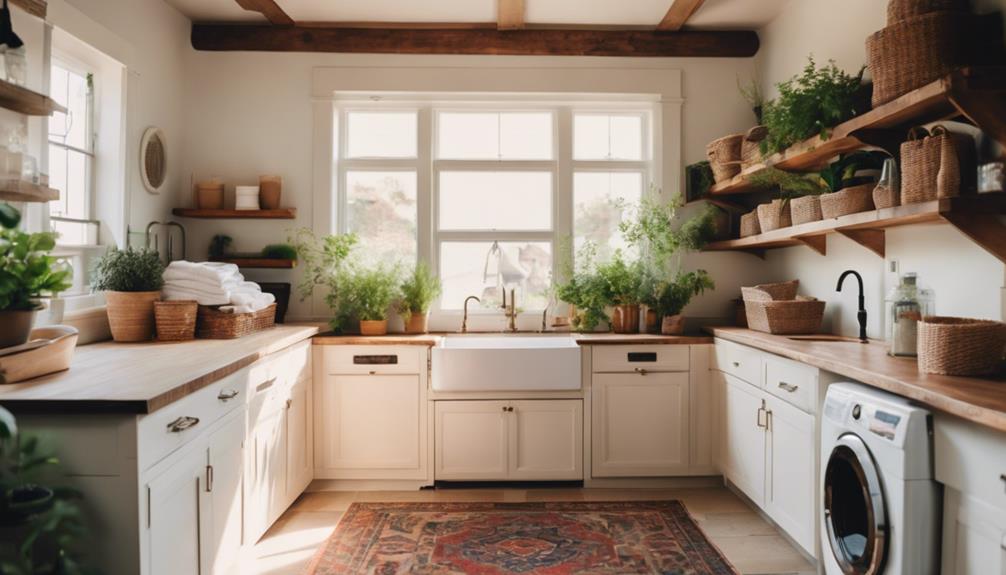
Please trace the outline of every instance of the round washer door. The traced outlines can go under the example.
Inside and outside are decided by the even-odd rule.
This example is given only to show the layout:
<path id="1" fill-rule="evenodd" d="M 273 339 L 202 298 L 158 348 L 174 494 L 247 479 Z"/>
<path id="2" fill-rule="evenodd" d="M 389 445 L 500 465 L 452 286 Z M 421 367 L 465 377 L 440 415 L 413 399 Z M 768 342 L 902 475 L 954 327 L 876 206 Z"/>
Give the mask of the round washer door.
<path id="1" fill-rule="evenodd" d="M 865 443 L 856 434 L 846 433 L 838 439 L 827 463 L 824 482 L 824 514 L 825 526 L 833 556 L 844 573 L 850 575 L 871 575 L 881 573 L 886 559 L 888 534 L 885 502 L 879 475 L 872 457 Z"/>

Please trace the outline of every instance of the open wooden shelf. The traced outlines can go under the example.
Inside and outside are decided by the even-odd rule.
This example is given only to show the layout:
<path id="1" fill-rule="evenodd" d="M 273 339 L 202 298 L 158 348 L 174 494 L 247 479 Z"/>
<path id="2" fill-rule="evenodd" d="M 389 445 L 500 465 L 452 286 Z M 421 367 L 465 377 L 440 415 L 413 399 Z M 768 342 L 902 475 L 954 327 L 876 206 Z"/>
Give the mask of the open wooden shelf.
<path id="1" fill-rule="evenodd" d="M 766 249 L 806 245 L 822 255 L 826 254 L 826 235 L 836 233 L 848 237 L 880 256 L 885 257 L 885 230 L 893 227 L 930 222 L 949 223 L 1002 261 L 1006 262 L 1006 228 L 998 216 L 1006 212 L 1006 192 L 963 198 L 944 199 L 853 214 L 837 218 L 792 226 L 744 238 L 710 243 L 703 251 L 747 251 L 763 257 Z"/>
<path id="2" fill-rule="evenodd" d="M 837 126 L 832 130 L 829 138 L 814 137 L 764 159 L 762 163 L 750 167 L 731 180 L 714 185 L 710 190 L 711 196 L 724 196 L 763 191 L 749 182 L 752 175 L 769 167 L 790 171 L 808 171 L 824 168 L 835 156 L 871 146 L 883 148 L 896 157 L 909 127 L 935 121 L 943 121 L 963 116 L 1001 143 L 1006 144 L 1006 107 L 1003 95 L 1006 91 L 1006 67 L 979 67 L 962 69 Z"/>
<path id="3" fill-rule="evenodd" d="M 0 200 L 16 202 L 46 202 L 59 199 L 60 194 L 59 190 L 20 180 L 8 179 L 0 179 Z"/>
<path id="4" fill-rule="evenodd" d="M 47 2 L 44 0 L 10 0 L 10 3 L 21 8 L 26 12 L 41 19 L 45 19 L 47 12 Z"/>
<path id="5" fill-rule="evenodd" d="M 211 261 L 225 263 L 231 263 L 236 265 L 241 268 L 276 269 L 290 269 L 295 268 L 297 264 L 297 260 L 289 259 L 235 256 L 226 258 L 211 258 Z"/>
<path id="6" fill-rule="evenodd" d="M 296 216 L 296 208 L 282 208 L 271 210 L 250 210 L 216 209 L 176 208 L 171 211 L 175 216 L 192 218 L 215 219 L 294 219 Z"/>
<path id="7" fill-rule="evenodd" d="M 66 112 L 66 109 L 48 96 L 0 79 L 0 107 L 31 116 L 48 116 L 54 112 Z"/>

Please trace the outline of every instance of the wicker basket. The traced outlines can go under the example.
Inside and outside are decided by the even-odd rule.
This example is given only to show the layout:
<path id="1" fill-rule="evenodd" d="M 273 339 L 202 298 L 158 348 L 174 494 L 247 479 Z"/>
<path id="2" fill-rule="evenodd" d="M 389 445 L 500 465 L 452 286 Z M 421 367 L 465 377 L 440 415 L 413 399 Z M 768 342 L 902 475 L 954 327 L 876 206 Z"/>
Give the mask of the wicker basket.
<path id="1" fill-rule="evenodd" d="M 913 128 L 909 133 L 909 139 L 901 145 L 902 174 L 901 203 L 905 204 L 931 201 L 941 198 L 956 197 L 971 190 L 974 184 L 974 168 L 976 164 L 976 152 L 973 138 L 966 134 L 953 133 L 942 126 L 935 126 L 931 133 L 922 128 Z"/>
<path id="2" fill-rule="evenodd" d="M 744 170 L 749 168 L 762 162 L 763 158 L 761 150 L 761 141 L 767 137 L 768 131 L 765 126 L 755 126 L 749 130 L 745 135 L 741 147 L 741 169 Z"/>
<path id="3" fill-rule="evenodd" d="M 867 39 L 868 64 L 874 82 L 872 102 L 875 107 L 893 100 L 904 94 L 921 87 L 945 75 L 967 63 L 967 30 L 971 19 L 968 13 L 942 11 L 909 18 L 876 32 Z"/>
<path id="4" fill-rule="evenodd" d="M 216 306 L 199 306 L 197 320 L 197 337 L 207 339 L 232 339 L 237 338 L 272 327 L 275 322 L 276 303 L 254 313 L 242 313 L 238 314 L 220 311 Z"/>
<path id="5" fill-rule="evenodd" d="M 761 230 L 757 212 L 752 212 L 741 215 L 740 220 L 740 237 L 748 237 L 760 234 Z"/>
<path id="6" fill-rule="evenodd" d="M 967 0 L 890 0 L 887 7 L 887 25 L 891 26 L 909 19 L 935 12 L 950 11 L 967 12 L 969 8 Z"/>
<path id="7" fill-rule="evenodd" d="M 762 204 L 757 207 L 757 211 L 761 232 L 767 232 L 782 228 L 788 227 L 792 225 L 792 221 L 789 203 L 780 199 L 776 199 L 768 204 Z"/>
<path id="8" fill-rule="evenodd" d="M 898 190 L 888 185 L 880 184 L 875 187 L 873 191 L 873 201 L 876 209 L 890 208 L 900 205 L 900 195 Z"/>
<path id="9" fill-rule="evenodd" d="M 811 334 L 819 332 L 822 323 L 826 302 L 808 298 L 799 298 L 794 300 L 780 301 L 766 301 L 746 300 L 745 305 L 747 320 L 749 329 L 773 334 L 788 335 Z"/>
<path id="10" fill-rule="evenodd" d="M 918 325 L 918 364 L 920 372 L 925 373 L 949 375 L 982 375 L 994 372 L 1000 367 L 1006 347 L 1006 324 L 994 321 L 948 317 L 926 316 Z"/>
<path id="11" fill-rule="evenodd" d="M 714 180 L 718 183 L 730 180 L 741 171 L 741 149 L 745 134 L 735 134 L 715 140 L 707 145 L 707 156 L 714 176 Z"/>
<path id="12" fill-rule="evenodd" d="M 821 195 L 821 207 L 823 219 L 831 219 L 850 214 L 873 210 L 874 208 L 872 193 L 877 184 L 869 183 L 843 189 L 837 192 Z"/>
<path id="13" fill-rule="evenodd" d="M 752 287 L 742 287 L 742 297 L 744 301 L 778 301 L 795 300 L 797 296 L 797 292 L 799 285 L 799 280 L 791 280 L 791 281 L 768 284 L 762 284 Z"/>
<path id="14" fill-rule="evenodd" d="M 185 341 L 194 339 L 196 326 L 198 302 L 189 300 L 173 300 L 154 302 L 155 326 L 157 339 L 161 341 Z"/>
<path id="15" fill-rule="evenodd" d="M 162 297 L 160 291 L 129 292 L 108 291 L 104 292 L 106 300 L 109 325 L 113 338 L 117 342 L 136 342 L 150 340 L 154 332 L 154 303 Z"/>
<path id="16" fill-rule="evenodd" d="M 821 197 L 816 196 L 803 196 L 790 200 L 790 205 L 792 224 L 797 225 L 822 220 L 823 217 L 821 209 Z"/>

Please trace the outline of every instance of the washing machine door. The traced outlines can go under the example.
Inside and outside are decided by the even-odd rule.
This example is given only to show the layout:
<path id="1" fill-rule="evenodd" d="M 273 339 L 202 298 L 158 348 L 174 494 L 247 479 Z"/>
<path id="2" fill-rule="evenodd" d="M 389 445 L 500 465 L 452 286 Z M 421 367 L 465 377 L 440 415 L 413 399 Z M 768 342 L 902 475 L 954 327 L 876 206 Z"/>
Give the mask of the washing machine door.
<path id="1" fill-rule="evenodd" d="M 888 538 L 888 525 L 885 511 L 886 507 L 880 477 L 869 449 L 860 437 L 852 433 L 846 433 L 837 440 L 827 463 L 824 481 L 824 519 L 831 552 L 843 573 L 851 575 L 871 575 L 881 573 L 886 559 Z"/>

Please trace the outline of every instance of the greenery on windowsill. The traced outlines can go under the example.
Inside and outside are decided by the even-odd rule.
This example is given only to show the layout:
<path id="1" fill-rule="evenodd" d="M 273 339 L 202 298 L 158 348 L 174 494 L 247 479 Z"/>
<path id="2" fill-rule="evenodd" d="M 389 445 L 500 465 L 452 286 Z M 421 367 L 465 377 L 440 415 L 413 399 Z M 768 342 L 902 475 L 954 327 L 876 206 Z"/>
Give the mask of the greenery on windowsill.
<path id="1" fill-rule="evenodd" d="M 442 285 L 440 280 L 425 262 L 418 262 L 411 273 L 405 277 L 400 287 L 401 298 L 397 305 L 397 310 L 407 323 L 413 314 L 422 315 L 428 313 L 431 305 L 442 294 Z"/>
<path id="2" fill-rule="evenodd" d="M 129 248 L 122 250 L 113 248 L 95 262 L 91 283 L 92 292 L 108 291 L 125 292 L 142 292 L 159 291 L 163 286 L 164 265 L 156 251 L 144 249 L 140 250 Z"/>
<path id="3" fill-rule="evenodd" d="M 17 228 L 20 222 L 20 213 L 6 202 L 0 205 L 0 274 L 0 311 L 31 311 L 39 308 L 39 298 L 52 297 L 72 287 L 72 269 L 49 254 L 55 247 L 56 235 L 50 232 L 29 234 Z"/>

